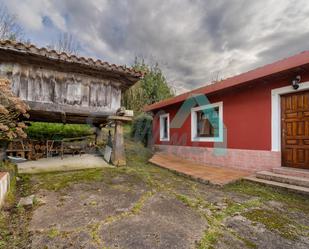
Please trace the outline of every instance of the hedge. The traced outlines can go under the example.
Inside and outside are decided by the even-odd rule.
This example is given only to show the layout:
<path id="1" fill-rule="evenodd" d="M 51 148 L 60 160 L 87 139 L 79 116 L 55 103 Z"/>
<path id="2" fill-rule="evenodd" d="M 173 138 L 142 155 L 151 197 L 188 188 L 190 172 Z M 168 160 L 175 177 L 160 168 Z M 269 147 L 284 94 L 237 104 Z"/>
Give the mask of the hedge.
<path id="1" fill-rule="evenodd" d="M 153 119 L 151 115 L 144 113 L 143 113 L 139 115 L 133 120 L 132 126 L 131 135 L 136 141 L 141 141 L 144 145 L 145 146 L 150 146 L 152 141 L 152 125 Z"/>

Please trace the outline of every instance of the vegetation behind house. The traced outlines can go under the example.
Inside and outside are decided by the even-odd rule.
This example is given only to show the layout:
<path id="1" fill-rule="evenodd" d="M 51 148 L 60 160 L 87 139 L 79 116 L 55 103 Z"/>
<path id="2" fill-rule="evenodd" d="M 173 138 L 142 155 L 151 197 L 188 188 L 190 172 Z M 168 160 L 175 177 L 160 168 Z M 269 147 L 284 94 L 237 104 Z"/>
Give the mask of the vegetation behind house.
<path id="1" fill-rule="evenodd" d="M 135 141 L 139 141 L 143 143 L 145 147 L 151 145 L 152 133 L 152 123 L 153 119 L 152 116 L 145 113 L 142 113 L 139 115 L 134 119 L 132 124 L 131 135 L 134 139 Z"/>
<path id="2" fill-rule="evenodd" d="M 164 75 L 157 62 L 154 66 L 147 65 L 143 59 L 137 59 L 136 57 L 133 67 L 135 69 L 144 72 L 145 74 L 144 78 L 127 90 L 123 96 L 122 103 L 127 109 L 134 110 L 135 114 L 139 114 L 143 111 L 143 107 L 146 105 L 152 104 L 161 100 L 174 96 L 174 91 L 171 86 L 169 86 Z"/>

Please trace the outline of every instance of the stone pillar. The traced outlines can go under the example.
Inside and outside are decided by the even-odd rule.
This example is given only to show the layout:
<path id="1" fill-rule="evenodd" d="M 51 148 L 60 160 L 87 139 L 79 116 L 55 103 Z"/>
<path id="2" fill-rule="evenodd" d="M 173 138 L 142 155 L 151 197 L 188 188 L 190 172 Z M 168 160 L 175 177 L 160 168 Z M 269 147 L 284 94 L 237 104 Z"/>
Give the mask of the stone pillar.
<path id="1" fill-rule="evenodd" d="M 113 145 L 112 159 L 112 163 L 116 166 L 125 166 L 126 164 L 125 150 L 124 146 L 123 127 L 123 122 L 119 120 L 115 120 L 115 131 Z"/>

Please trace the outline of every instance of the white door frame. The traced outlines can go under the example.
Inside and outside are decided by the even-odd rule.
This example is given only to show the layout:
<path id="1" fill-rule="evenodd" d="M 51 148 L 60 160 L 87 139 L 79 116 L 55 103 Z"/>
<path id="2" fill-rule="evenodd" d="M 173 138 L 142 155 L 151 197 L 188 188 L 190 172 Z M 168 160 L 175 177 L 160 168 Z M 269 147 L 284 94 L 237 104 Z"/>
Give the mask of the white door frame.
<path id="1" fill-rule="evenodd" d="M 299 83 L 299 87 L 296 91 L 291 85 L 289 86 L 273 89 L 271 92 L 271 122 L 272 147 L 272 151 L 275 151 L 280 152 L 281 150 L 281 105 L 280 96 L 286 94 L 303 91 L 305 90 L 309 90 L 309 82 Z"/>

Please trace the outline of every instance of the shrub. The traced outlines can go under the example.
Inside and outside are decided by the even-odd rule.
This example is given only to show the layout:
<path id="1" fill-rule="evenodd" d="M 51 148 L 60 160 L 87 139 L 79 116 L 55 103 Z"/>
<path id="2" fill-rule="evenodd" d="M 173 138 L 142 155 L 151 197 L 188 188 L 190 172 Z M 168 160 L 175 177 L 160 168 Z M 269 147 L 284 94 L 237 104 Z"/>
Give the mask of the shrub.
<path id="1" fill-rule="evenodd" d="M 14 95 L 11 89 L 10 83 L 8 80 L 0 79 L 0 140 L 10 140 L 16 138 L 26 138 L 26 133 L 22 130 L 26 128 L 25 124 L 19 121 L 20 117 L 23 116 L 29 118 L 29 114 L 26 112 L 30 109 L 22 100 Z"/>
<path id="2" fill-rule="evenodd" d="M 11 180 L 15 178 L 17 174 L 17 166 L 14 164 L 10 162 L 0 162 L 0 172 L 8 172 L 10 175 Z"/>
<path id="3" fill-rule="evenodd" d="M 88 125 L 84 124 L 85 125 L 73 124 L 50 123 L 36 122 L 31 122 L 31 125 L 27 127 L 26 132 L 28 136 L 28 138 L 32 139 L 41 140 L 46 140 L 51 139 L 56 140 L 60 140 L 64 138 L 80 137 L 85 136 L 92 135 L 94 132 L 92 128 Z"/>
<path id="4" fill-rule="evenodd" d="M 133 121 L 132 126 L 131 135 L 135 140 L 136 141 L 141 141 L 144 145 L 145 146 L 150 146 L 152 141 L 151 142 L 152 134 L 152 123 L 153 119 L 151 115 L 144 113 L 142 113 L 136 117 Z"/>

